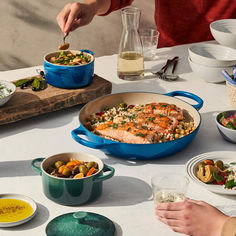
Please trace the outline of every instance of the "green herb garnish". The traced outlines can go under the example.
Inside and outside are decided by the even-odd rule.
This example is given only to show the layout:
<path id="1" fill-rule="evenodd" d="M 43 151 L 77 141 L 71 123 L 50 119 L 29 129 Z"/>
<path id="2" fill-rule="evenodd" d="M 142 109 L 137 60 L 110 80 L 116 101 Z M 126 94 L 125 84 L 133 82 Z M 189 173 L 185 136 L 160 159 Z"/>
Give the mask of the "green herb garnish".
<path id="1" fill-rule="evenodd" d="M 217 174 L 214 170 L 212 173 L 214 179 L 218 182 L 222 182 L 224 179 L 221 175 Z"/>
<path id="2" fill-rule="evenodd" d="M 146 135 L 147 134 L 140 133 L 136 133 L 135 136 L 145 137 Z"/>
<path id="3" fill-rule="evenodd" d="M 156 118 L 154 117 L 149 117 L 148 120 L 152 122 L 154 122 L 152 121 Z"/>
<path id="4" fill-rule="evenodd" d="M 222 123 L 222 119 L 226 114 L 226 112 L 223 112 L 219 114 L 218 116 L 218 120 L 221 124 Z"/>
<path id="5" fill-rule="evenodd" d="M 112 126 L 113 129 L 117 129 L 118 128 L 118 124 L 115 124 L 115 122 Z"/>
<path id="6" fill-rule="evenodd" d="M 232 122 L 228 122 L 226 125 L 227 128 L 235 130 L 234 126 L 233 126 Z"/>
<path id="7" fill-rule="evenodd" d="M 225 188 L 232 189 L 234 187 L 236 187 L 236 181 L 235 183 L 233 179 L 231 180 L 226 181 L 225 186 Z"/>

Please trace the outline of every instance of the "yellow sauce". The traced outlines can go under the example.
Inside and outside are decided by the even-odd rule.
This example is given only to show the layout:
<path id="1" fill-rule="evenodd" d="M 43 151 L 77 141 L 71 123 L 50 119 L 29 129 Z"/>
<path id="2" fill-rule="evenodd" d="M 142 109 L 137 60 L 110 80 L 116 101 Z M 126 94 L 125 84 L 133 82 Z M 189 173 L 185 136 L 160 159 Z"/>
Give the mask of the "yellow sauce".
<path id="1" fill-rule="evenodd" d="M 0 223 L 14 222 L 17 221 L 22 220 L 28 217 L 33 213 L 33 209 L 30 204 L 24 201 L 16 199 L 0 199 Z"/>

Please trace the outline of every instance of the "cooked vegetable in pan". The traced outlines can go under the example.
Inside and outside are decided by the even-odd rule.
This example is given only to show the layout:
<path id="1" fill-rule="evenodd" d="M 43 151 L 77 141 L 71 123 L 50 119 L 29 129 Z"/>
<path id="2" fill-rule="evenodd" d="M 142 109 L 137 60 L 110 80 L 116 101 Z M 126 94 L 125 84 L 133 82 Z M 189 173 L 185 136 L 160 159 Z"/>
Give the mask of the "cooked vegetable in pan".
<path id="1" fill-rule="evenodd" d="M 222 112 L 219 116 L 218 121 L 225 127 L 231 129 L 236 130 L 236 112 L 234 111 L 228 111 L 226 112 Z"/>
<path id="2" fill-rule="evenodd" d="M 196 175 L 198 179 L 207 184 L 213 184 L 222 185 L 227 189 L 231 189 L 236 190 L 236 162 L 232 162 L 228 164 L 224 163 L 223 162 L 222 160 L 218 160 L 214 162 L 213 160 L 204 160 L 203 162 L 199 162 L 197 166 L 197 170 Z"/>
<path id="3" fill-rule="evenodd" d="M 67 178 L 71 178 L 76 179 L 90 176 L 98 172 L 98 163 L 97 163 L 93 161 L 87 162 L 81 161 L 74 159 L 72 159 L 66 163 L 59 161 L 55 162 L 54 165 L 47 169 L 47 173 L 48 173 L 51 175 L 58 177 Z"/>
<path id="4" fill-rule="evenodd" d="M 182 110 L 173 104 L 163 103 L 153 103 L 142 105 L 129 105 L 123 102 L 114 107 L 105 107 L 103 111 L 93 114 L 87 118 L 87 128 L 94 133 L 106 138 L 120 142 L 142 144 L 160 143 L 177 139 L 182 137 L 190 133 L 195 130 L 194 122 L 192 121 L 187 122 L 184 117 Z"/>
<path id="5" fill-rule="evenodd" d="M 91 60 L 91 56 L 87 55 L 86 53 L 82 52 L 75 54 L 74 54 L 69 51 L 65 51 L 63 49 L 57 57 L 55 56 L 50 58 L 49 61 L 50 62 L 54 64 L 61 65 L 70 66 L 81 65 L 89 63 Z"/>

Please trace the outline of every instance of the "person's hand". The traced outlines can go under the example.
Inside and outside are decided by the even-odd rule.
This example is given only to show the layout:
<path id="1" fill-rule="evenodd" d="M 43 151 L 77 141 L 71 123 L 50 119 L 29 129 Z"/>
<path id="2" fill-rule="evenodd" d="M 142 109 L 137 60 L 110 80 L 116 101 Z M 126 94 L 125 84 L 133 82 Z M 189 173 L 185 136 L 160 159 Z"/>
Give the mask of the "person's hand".
<path id="1" fill-rule="evenodd" d="M 189 235 L 196 236 L 220 236 L 222 227 L 224 223 L 228 217 L 217 209 L 206 202 L 187 199 L 183 202 L 165 203 L 157 203 L 155 209 L 155 213 L 158 219 L 171 227 L 173 231 Z"/>
<path id="2" fill-rule="evenodd" d="M 82 26 L 86 25 L 90 23 L 97 12 L 97 7 L 95 3 L 91 4 L 87 3 L 83 3 L 76 2 L 72 3 L 69 3 L 65 5 L 65 6 L 57 16 L 57 21 L 59 26 L 61 30 L 64 34 L 65 35 L 79 27 Z"/>

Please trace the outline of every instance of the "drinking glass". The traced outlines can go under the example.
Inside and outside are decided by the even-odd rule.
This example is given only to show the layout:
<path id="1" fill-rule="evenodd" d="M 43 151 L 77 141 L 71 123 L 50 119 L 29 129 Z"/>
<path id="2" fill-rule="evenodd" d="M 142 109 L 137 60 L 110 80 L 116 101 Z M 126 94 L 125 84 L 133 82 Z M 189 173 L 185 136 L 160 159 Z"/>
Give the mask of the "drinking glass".
<path id="1" fill-rule="evenodd" d="M 152 177 L 151 182 L 152 186 L 154 203 L 161 202 L 159 203 L 168 202 L 180 202 L 185 200 L 185 195 L 189 182 L 188 178 L 185 176 L 181 174 L 170 174 L 165 176 L 161 175 L 157 175 Z"/>
<path id="2" fill-rule="evenodd" d="M 159 37 L 160 33 L 155 29 L 149 28 L 142 28 L 144 29 L 139 29 L 139 32 L 142 44 L 143 50 L 144 59 L 147 60 L 154 60 L 156 57 L 156 53 Z"/>

